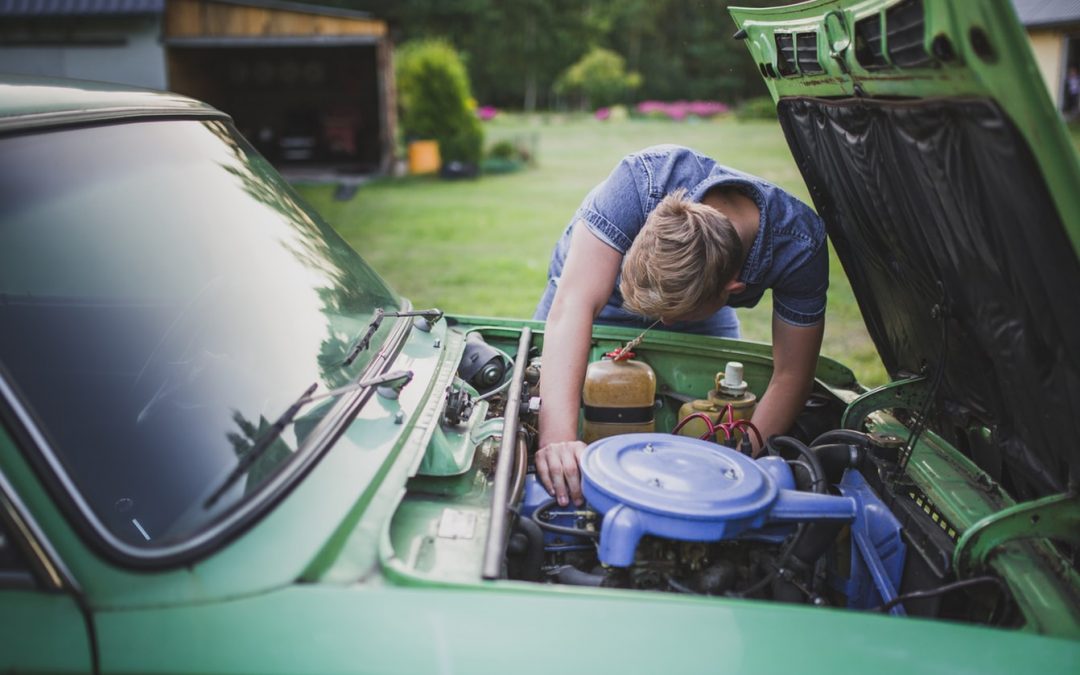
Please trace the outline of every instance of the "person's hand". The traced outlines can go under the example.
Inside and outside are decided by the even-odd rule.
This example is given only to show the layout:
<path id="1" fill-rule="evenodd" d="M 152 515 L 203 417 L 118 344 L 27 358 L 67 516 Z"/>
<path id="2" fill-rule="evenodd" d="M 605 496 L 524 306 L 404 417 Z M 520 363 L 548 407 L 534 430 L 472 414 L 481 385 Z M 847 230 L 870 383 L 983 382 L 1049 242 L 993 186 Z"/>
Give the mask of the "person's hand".
<path id="1" fill-rule="evenodd" d="M 571 500 L 579 507 L 584 504 L 581 488 L 579 461 L 587 445 L 580 441 L 567 441 L 549 444 L 538 451 L 535 457 L 535 465 L 542 484 L 549 493 L 554 496 L 560 506 L 566 507 Z"/>

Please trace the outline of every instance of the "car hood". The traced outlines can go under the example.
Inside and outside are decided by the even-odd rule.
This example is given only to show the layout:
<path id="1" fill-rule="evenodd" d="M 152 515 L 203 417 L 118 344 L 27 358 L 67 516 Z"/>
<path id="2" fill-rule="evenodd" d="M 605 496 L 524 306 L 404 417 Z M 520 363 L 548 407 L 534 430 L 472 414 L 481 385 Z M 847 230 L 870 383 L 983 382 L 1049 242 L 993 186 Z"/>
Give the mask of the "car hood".
<path id="1" fill-rule="evenodd" d="M 1009 0 L 966 3 L 932 0 L 818 1 L 783 8 L 730 10 L 774 98 L 783 130 L 855 293 L 865 321 L 893 383 L 886 385 L 894 403 L 928 420 L 928 428 L 965 453 L 1020 500 L 1067 490 L 1077 479 L 1080 388 L 1080 314 L 1074 310 L 1080 291 L 1080 163 L 1058 113 L 1054 109 Z"/>

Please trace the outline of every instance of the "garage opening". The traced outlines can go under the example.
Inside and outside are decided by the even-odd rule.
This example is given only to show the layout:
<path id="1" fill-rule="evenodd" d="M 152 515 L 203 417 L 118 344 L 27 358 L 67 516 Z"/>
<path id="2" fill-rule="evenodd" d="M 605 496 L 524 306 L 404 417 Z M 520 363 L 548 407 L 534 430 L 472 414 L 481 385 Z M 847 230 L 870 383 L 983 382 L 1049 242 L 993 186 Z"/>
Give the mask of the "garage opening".
<path id="1" fill-rule="evenodd" d="M 327 165 L 358 171 L 377 171 L 383 159 L 380 144 L 381 103 L 376 64 L 375 45 L 326 47 L 227 47 L 169 48 L 170 82 L 174 89 L 207 102 L 233 116 L 238 129 L 274 164 Z"/>
<path id="2" fill-rule="evenodd" d="M 171 0 L 166 6 L 164 29 L 169 88 L 209 103 L 232 116 L 239 130 L 278 168 L 328 168 L 337 172 L 364 173 L 386 171 L 394 159 L 395 105 L 392 71 L 392 48 L 385 23 L 362 12 L 276 0 Z"/>

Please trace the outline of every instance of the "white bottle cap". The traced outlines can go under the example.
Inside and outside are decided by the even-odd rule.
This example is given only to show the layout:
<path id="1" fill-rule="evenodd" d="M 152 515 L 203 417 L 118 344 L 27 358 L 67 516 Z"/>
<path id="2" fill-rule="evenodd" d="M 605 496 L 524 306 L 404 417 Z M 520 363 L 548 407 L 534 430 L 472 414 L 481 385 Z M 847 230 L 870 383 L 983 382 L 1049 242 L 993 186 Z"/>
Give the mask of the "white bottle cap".
<path id="1" fill-rule="evenodd" d="M 748 387 L 747 383 L 743 380 L 744 368 L 742 363 L 738 362 L 728 362 L 726 365 L 723 379 L 720 383 L 720 388 L 723 393 L 738 396 L 744 395 Z"/>

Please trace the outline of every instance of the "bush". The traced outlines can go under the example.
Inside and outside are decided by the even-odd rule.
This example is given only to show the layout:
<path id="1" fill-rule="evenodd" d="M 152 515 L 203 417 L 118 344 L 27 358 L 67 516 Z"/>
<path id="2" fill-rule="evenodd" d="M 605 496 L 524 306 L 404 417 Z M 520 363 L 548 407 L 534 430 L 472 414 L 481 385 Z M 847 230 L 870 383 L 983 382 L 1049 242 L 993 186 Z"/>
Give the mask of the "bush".
<path id="1" fill-rule="evenodd" d="M 612 51 L 600 48 L 594 48 L 563 73 L 556 84 L 556 92 L 565 95 L 580 97 L 584 107 L 598 108 L 607 107 L 623 101 L 629 93 L 638 88 L 642 81 L 640 75 L 635 72 L 626 73 L 624 57 Z"/>
<path id="2" fill-rule="evenodd" d="M 535 137 L 531 138 L 520 136 L 512 140 L 508 139 L 501 140 L 493 144 L 486 152 L 486 156 L 481 165 L 482 172 L 486 174 L 501 174 L 519 171 L 534 163 L 535 155 L 531 145 L 535 143 Z"/>
<path id="3" fill-rule="evenodd" d="M 473 108 L 468 77 L 459 55 L 448 43 L 440 40 L 423 40 L 406 43 L 397 51 L 396 73 L 402 132 L 407 140 L 430 139 L 438 141 L 442 160 L 446 163 L 461 162 L 477 165 L 481 157 L 483 142 L 483 132 Z"/>
<path id="4" fill-rule="evenodd" d="M 744 100 L 736 109 L 736 118 L 742 120 L 762 119 L 777 120 L 777 111 L 775 103 L 771 97 L 760 97 Z"/>

